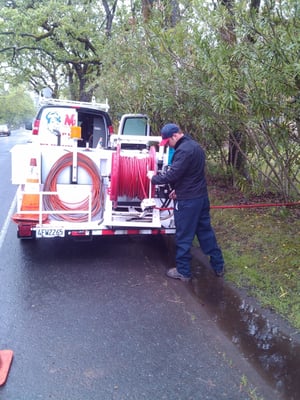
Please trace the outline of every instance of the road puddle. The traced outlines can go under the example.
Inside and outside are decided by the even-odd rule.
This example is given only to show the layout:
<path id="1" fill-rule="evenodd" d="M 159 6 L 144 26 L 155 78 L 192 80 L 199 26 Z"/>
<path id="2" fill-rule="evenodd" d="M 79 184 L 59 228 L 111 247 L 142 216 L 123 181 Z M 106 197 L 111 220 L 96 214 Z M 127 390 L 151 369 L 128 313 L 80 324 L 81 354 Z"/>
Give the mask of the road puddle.
<path id="1" fill-rule="evenodd" d="M 198 297 L 200 302 L 211 312 L 214 319 L 231 340 L 237 345 L 243 354 L 255 367 L 260 374 L 268 383 L 276 389 L 285 400 L 296 400 L 300 399 L 300 343 L 295 340 L 298 335 L 295 328 L 294 338 L 293 333 L 287 334 L 282 332 L 279 327 L 272 322 L 245 298 L 240 297 L 238 293 L 228 285 L 221 279 L 215 277 L 208 268 L 201 266 L 193 265 L 193 272 L 195 277 L 192 282 L 193 293 Z"/>

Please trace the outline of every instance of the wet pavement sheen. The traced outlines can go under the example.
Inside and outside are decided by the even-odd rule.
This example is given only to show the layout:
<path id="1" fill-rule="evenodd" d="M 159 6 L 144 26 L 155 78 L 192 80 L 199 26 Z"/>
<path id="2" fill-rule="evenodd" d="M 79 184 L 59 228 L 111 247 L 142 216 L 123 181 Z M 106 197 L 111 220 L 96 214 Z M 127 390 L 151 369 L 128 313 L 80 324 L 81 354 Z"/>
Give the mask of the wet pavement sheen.
<path id="1" fill-rule="evenodd" d="M 194 258 L 193 262 L 194 276 L 192 291 L 209 310 L 217 323 L 231 340 L 249 360 L 266 380 L 287 400 L 295 400 L 300 398 L 300 335 L 298 331 L 290 326 L 278 316 L 268 310 L 262 309 L 254 299 L 248 297 L 246 293 L 239 292 L 234 287 L 219 280 L 217 286 L 212 283 L 215 279 L 209 268 L 207 261 L 199 249 L 193 248 Z"/>

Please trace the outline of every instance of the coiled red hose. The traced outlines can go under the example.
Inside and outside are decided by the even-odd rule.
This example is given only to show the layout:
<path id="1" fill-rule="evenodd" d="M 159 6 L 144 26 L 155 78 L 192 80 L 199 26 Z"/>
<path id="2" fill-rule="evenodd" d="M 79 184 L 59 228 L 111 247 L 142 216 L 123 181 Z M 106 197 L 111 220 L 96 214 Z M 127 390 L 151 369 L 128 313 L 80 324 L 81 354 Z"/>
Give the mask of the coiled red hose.
<path id="1" fill-rule="evenodd" d="M 156 170 L 156 153 L 154 145 L 150 149 L 149 154 L 146 155 L 142 154 L 138 156 L 121 156 L 119 145 L 116 152 L 112 156 L 112 163 L 111 184 L 110 199 L 116 202 L 119 196 L 126 196 L 131 199 L 137 198 L 142 200 L 149 197 L 150 186 L 150 182 L 147 176 L 147 172 L 150 170 Z M 150 196 L 154 196 L 154 188 L 152 184 Z"/>
<path id="2" fill-rule="evenodd" d="M 88 220 L 88 214 L 76 213 L 76 211 L 82 211 L 89 210 L 89 195 L 81 201 L 72 203 L 62 201 L 57 194 L 53 195 L 43 195 L 43 206 L 45 211 L 74 211 L 74 213 L 62 214 L 51 214 L 52 218 L 58 220 L 63 220 L 71 222 L 83 222 Z M 92 181 L 91 206 L 91 217 L 95 216 L 101 210 L 103 201 L 101 194 L 102 184 L 98 169 L 95 163 L 88 157 L 81 153 L 77 153 L 78 166 L 84 169 L 89 175 Z M 65 154 L 56 161 L 50 170 L 44 184 L 44 192 L 57 192 L 57 181 L 60 174 L 64 169 L 72 166 L 73 159 L 73 155 L 71 152 Z"/>

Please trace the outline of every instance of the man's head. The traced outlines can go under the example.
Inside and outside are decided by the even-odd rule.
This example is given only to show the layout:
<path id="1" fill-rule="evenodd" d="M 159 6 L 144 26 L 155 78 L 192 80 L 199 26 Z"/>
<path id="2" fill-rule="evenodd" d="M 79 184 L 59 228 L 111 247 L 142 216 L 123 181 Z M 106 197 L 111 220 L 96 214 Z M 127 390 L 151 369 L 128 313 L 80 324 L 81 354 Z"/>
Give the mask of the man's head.
<path id="1" fill-rule="evenodd" d="M 161 130 L 162 141 L 160 143 L 161 146 L 169 145 L 170 147 L 174 147 L 177 141 L 182 137 L 183 133 L 178 125 L 177 125 L 173 123 L 167 123 Z"/>

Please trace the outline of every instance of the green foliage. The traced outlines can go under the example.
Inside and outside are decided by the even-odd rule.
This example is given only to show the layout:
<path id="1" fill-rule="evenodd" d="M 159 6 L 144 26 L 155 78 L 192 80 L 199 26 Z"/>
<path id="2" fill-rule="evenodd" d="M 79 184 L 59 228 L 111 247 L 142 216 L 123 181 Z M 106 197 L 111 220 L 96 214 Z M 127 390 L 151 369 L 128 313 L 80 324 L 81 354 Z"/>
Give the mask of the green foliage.
<path id="1" fill-rule="evenodd" d="M 27 94 L 21 86 L 15 89 L 11 89 L 7 92 L 2 92 L 0 95 L 1 102 L 0 115 L 0 123 L 7 123 L 11 127 L 18 127 L 27 122 L 32 121 L 36 111 L 34 104 L 31 98 L 28 93 Z"/>
<path id="2" fill-rule="evenodd" d="M 258 299 L 263 306 L 273 309 L 287 319 L 295 328 L 300 328 L 300 304 L 299 300 L 300 284 L 300 268 L 299 263 L 300 255 L 298 243 L 300 226 L 298 209 L 272 208 L 266 209 L 236 209 L 212 210 L 212 222 L 220 244 L 223 250 L 227 270 L 226 279 L 233 282 L 240 287 L 246 288 L 248 292 Z M 211 203 L 215 204 L 226 200 L 220 191 L 215 191 L 211 187 Z"/>
<path id="3" fill-rule="evenodd" d="M 87 86 L 92 73 L 99 73 L 102 60 L 101 53 L 103 44 L 106 39 L 106 32 L 102 25 L 106 18 L 96 1 L 86 2 L 74 1 L 70 2 L 52 1 L 42 1 L 35 2 L 30 1 L 14 2 L 1 8 L 0 29 L 3 40 L 1 53 L 3 61 L 9 65 L 11 73 L 14 77 L 14 82 L 18 81 L 18 75 L 21 80 L 28 80 L 33 89 L 38 92 L 44 87 L 51 87 L 56 96 L 69 82 L 71 91 L 69 97 L 79 98 L 92 95 L 87 92 Z M 19 70 L 23 74 L 18 74 Z"/>
<path id="4" fill-rule="evenodd" d="M 233 182 L 246 191 L 264 192 L 271 191 L 280 193 L 286 198 L 297 198 L 300 192 L 299 167 L 300 148 L 298 130 L 291 131 L 289 124 L 297 122 L 300 109 L 299 96 L 300 84 L 298 61 L 300 30 L 298 8 L 288 7 L 285 1 L 275 10 L 266 4 L 262 12 L 249 12 L 246 1 L 242 1 L 229 13 L 223 6 L 214 10 L 204 2 L 191 2 L 191 6 L 185 9 L 181 19 L 175 26 L 166 27 L 162 13 L 155 9 L 151 20 L 146 25 L 141 21 L 137 21 L 132 29 L 116 31 L 112 41 L 113 45 L 108 51 L 103 71 L 99 79 L 101 91 L 112 93 L 113 110 L 144 110 L 151 116 L 157 132 L 163 122 L 173 120 L 203 143 L 210 155 L 223 166 L 226 157 L 228 134 L 237 130 L 243 134 L 243 145 L 233 142 L 244 161 L 244 167 L 240 172 L 228 167 Z M 115 84 L 113 89 L 109 83 L 112 79 Z"/>

